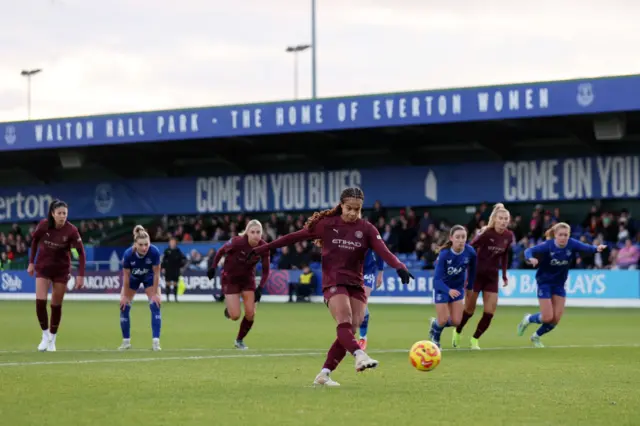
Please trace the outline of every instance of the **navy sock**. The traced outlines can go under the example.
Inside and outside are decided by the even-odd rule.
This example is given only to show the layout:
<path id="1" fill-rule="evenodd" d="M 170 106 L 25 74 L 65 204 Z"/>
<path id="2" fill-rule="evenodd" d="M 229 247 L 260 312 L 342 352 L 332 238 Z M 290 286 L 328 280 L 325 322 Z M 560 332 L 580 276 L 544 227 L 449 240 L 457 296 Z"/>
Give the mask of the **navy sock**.
<path id="1" fill-rule="evenodd" d="M 361 338 L 365 338 L 367 336 L 368 330 L 368 326 L 370 315 L 369 311 L 367 306 L 364 318 L 360 326 L 359 333 L 359 334 Z"/>
<path id="2" fill-rule="evenodd" d="M 150 302 L 151 318 L 152 338 L 160 338 L 161 324 L 162 323 L 161 316 L 160 307 L 153 302 Z"/>
<path id="3" fill-rule="evenodd" d="M 434 343 L 439 343 L 442 331 L 446 325 L 444 326 L 440 326 L 437 321 L 434 321 L 432 327 L 432 331 L 433 337 L 435 341 Z"/>
<path id="4" fill-rule="evenodd" d="M 130 339 L 130 327 L 131 329 L 130 320 L 130 313 L 131 305 L 126 305 L 125 308 L 120 310 L 120 322 L 122 333 L 123 339 Z"/>
<path id="5" fill-rule="evenodd" d="M 550 332 L 555 328 L 555 324 L 547 323 L 543 323 L 538 329 L 535 334 L 539 337 L 540 337 Z"/>

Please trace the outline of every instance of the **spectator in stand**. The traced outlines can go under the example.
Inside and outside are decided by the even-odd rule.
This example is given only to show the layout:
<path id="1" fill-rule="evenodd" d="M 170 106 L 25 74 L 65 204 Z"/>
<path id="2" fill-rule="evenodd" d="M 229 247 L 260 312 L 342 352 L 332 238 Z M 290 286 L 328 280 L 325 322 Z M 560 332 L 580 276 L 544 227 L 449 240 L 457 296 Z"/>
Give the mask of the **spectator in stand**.
<path id="1" fill-rule="evenodd" d="M 624 245 L 618 252 L 614 269 L 624 269 L 633 270 L 637 269 L 640 261 L 640 249 L 629 239 L 624 240 Z"/>

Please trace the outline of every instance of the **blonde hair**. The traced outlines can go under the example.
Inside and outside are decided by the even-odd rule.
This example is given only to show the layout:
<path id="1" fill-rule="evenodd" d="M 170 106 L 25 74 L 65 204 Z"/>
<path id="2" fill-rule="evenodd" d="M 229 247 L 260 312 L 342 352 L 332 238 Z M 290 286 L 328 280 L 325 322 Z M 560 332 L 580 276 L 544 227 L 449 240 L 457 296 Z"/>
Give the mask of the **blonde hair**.
<path id="1" fill-rule="evenodd" d="M 150 241 L 150 236 L 142 225 L 136 225 L 133 230 L 133 235 L 134 243 L 141 239 L 149 239 Z"/>
<path id="2" fill-rule="evenodd" d="M 498 203 L 494 205 L 494 206 L 487 225 L 483 227 L 482 226 L 481 232 L 483 232 L 490 228 L 495 230 L 497 215 L 500 213 L 507 213 L 510 217 L 510 213 L 508 209 L 506 209 L 503 203 Z"/>
<path id="3" fill-rule="evenodd" d="M 571 234 L 571 229 L 570 225 L 564 222 L 559 222 L 553 226 L 545 232 L 545 236 L 547 239 L 551 239 L 555 238 L 555 233 L 558 229 L 563 228 L 568 230 L 569 234 Z"/>
<path id="4" fill-rule="evenodd" d="M 252 227 L 258 227 L 262 233 L 263 228 L 261 223 L 259 220 L 253 219 L 247 223 L 247 224 L 244 230 L 237 235 L 242 236 L 240 237 L 244 236 L 248 230 Z"/>

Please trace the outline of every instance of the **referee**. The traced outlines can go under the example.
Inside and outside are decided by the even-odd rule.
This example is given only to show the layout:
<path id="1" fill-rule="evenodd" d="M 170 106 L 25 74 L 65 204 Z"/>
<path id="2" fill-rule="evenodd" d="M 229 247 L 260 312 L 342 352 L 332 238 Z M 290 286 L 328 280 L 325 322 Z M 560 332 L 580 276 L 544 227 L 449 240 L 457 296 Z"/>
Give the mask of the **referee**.
<path id="1" fill-rule="evenodd" d="M 162 272 L 164 276 L 166 284 L 166 289 L 167 302 L 170 302 L 170 294 L 173 293 L 175 297 L 175 301 L 178 302 L 178 281 L 181 274 L 181 270 L 185 266 L 187 261 L 186 257 L 177 245 L 177 239 L 173 236 L 169 241 L 169 247 L 164 252 L 162 262 Z"/>

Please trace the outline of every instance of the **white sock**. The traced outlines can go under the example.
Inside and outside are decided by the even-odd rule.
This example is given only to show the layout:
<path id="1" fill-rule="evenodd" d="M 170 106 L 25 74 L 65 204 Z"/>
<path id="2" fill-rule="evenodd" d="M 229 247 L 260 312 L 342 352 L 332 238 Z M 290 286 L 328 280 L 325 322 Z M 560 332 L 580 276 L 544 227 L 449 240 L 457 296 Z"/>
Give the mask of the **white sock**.
<path id="1" fill-rule="evenodd" d="M 530 323 L 530 320 L 531 314 L 528 314 L 525 318 L 525 323 L 528 324 Z"/>
<path id="2" fill-rule="evenodd" d="M 57 334 L 50 334 L 50 340 L 51 342 L 55 342 L 56 340 L 56 338 Z"/>
<path id="3" fill-rule="evenodd" d="M 366 355 L 365 354 L 365 352 L 360 349 L 359 349 L 354 352 L 354 356 Z"/>
<path id="4" fill-rule="evenodd" d="M 332 371 L 327 368 L 322 368 L 321 373 L 322 374 L 329 375 L 331 372 Z"/>
<path id="5" fill-rule="evenodd" d="M 123 338 L 123 343 L 128 344 L 130 344 L 131 339 L 129 338 Z"/>
<path id="6" fill-rule="evenodd" d="M 159 338 L 154 338 L 152 339 L 153 343 L 159 343 L 160 338 L 159 340 Z"/>

